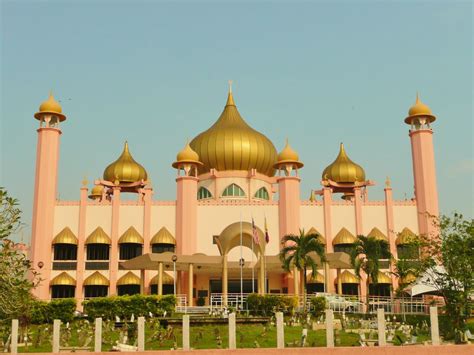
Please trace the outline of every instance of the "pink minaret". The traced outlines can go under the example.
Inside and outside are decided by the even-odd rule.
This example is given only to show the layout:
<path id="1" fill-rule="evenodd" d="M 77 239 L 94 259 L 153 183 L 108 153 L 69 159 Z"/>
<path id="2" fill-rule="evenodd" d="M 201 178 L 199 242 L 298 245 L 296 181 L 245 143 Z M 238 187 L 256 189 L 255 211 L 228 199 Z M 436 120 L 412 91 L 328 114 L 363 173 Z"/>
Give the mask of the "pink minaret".
<path id="1" fill-rule="evenodd" d="M 279 203 L 279 235 L 280 239 L 284 236 L 290 234 L 299 235 L 300 223 L 300 179 L 298 175 L 298 170 L 304 166 L 296 152 L 290 146 L 287 139 L 284 149 L 279 153 L 277 163 L 273 166 L 278 169 L 279 175 L 276 179 L 278 183 Z M 299 278 L 295 269 L 293 274 L 287 276 L 286 280 L 282 280 L 288 288 L 288 293 L 299 294 Z"/>
<path id="2" fill-rule="evenodd" d="M 59 123 L 65 120 L 66 116 L 62 112 L 62 108 L 50 92 L 49 98 L 40 105 L 39 111 L 34 116 L 40 123 L 38 133 L 36 165 L 35 184 L 33 207 L 32 232 L 31 247 L 33 267 L 40 272 L 40 276 L 44 281 L 34 290 L 34 294 L 41 299 L 49 299 L 49 285 L 52 263 L 51 243 L 53 238 L 54 212 L 56 200 L 58 172 L 59 148 L 61 131 L 59 128 Z"/>
<path id="3" fill-rule="evenodd" d="M 410 127 L 409 135 L 411 141 L 414 181 L 415 195 L 417 206 L 418 215 L 419 233 L 426 235 L 437 234 L 436 219 L 439 214 L 434 153 L 433 144 L 433 132 L 430 125 L 436 119 L 428 106 L 422 103 L 417 94 L 416 103 L 409 109 L 409 114 L 405 121 Z"/>

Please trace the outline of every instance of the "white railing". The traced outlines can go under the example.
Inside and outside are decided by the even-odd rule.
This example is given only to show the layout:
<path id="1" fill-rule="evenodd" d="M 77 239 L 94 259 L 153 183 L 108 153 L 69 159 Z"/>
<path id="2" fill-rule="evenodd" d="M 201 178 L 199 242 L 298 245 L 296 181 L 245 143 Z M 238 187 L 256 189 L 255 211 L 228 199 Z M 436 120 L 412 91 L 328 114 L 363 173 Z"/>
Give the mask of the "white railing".
<path id="1" fill-rule="evenodd" d="M 211 309 L 216 308 L 233 307 L 237 309 L 246 309 L 246 301 L 249 294 L 245 293 L 242 294 L 238 293 L 228 293 L 226 297 L 223 293 L 212 293 L 210 299 L 210 305 Z M 225 300 L 225 299 L 227 299 L 227 306 Z"/>
<path id="2" fill-rule="evenodd" d="M 183 313 L 187 313 L 187 296 L 182 294 L 178 294 L 174 297 L 176 297 L 176 306 L 175 308 L 176 312 Z"/>

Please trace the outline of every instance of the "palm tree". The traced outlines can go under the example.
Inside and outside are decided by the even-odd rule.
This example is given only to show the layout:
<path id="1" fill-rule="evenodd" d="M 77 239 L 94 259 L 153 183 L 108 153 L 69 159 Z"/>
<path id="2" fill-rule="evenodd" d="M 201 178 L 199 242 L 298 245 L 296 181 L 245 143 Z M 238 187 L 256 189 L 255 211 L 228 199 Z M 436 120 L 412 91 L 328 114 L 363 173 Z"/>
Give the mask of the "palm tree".
<path id="1" fill-rule="evenodd" d="M 281 242 L 284 246 L 280 252 L 280 261 L 281 259 L 283 269 L 288 272 L 293 268 L 297 269 L 302 277 L 304 282 L 303 299 L 305 300 L 307 285 L 307 276 L 306 276 L 308 269 L 311 269 L 314 276 L 316 274 L 318 264 L 311 254 L 319 256 L 322 264 L 326 260 L 325 255 L 325 248 L 319 239 L 320 235 L 313 233 L 309 234 L 305 234 L 304 230 L 300 228 L 300 234 L 296 235 L 290 234 L 283 237 Z M 304 307 L 306 310 L 306 303 L 304 300 Z"/>
<path id="2" fill-rule="evenodd" d="M 389 244 L 386 240 L 373 237 L 367 237 L 362 235 L 358 235 L 356 243 L 355 241 L 351 254 L 351 262 L 355 272 L 358 277 L 361 278 L 361 270 L 367 275 L 366 284 L 366 295 L 367 313 L 369 310 L 369 287 L 371 279 L 374 284 L 377 284 L 380 267 L 380 259 L 388 259 L 389 261 L 393 258 L 390 250 Z"/>

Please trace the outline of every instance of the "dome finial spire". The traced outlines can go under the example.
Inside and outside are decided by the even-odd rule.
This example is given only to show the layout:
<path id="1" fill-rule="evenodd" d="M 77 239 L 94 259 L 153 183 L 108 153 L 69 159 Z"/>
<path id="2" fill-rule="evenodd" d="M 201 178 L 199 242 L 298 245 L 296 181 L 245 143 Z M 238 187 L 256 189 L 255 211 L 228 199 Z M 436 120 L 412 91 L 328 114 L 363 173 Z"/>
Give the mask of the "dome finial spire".
<path id="1" fill-rule="evenodd" d="M 228 97 L 226 104 L 226 106 L 235 106 L 235 104 L 232 93 L 232 85 L 233 81 L 231 80 L 228 81 L 229 86 Z"/>
<path id="2" fill-rule="evenodd" d="M 229 92 L 231 95 L 232 91 L 232 85 L 233 81 L 231 80 L 228 81 L 229 87 Z"/>

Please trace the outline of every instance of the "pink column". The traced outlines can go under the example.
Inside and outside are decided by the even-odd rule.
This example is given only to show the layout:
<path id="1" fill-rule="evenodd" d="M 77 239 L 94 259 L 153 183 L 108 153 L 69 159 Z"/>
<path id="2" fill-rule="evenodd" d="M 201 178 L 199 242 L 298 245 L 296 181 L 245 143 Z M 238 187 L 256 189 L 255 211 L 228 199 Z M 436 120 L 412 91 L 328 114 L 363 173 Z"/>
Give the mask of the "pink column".
<path id="1" fill-rule="evenodd" d="M 112 206 L 111 238 L 110 261 L 109 268 L 110 274 L 109 283 L 110 281 L 109 291 L 109 295 L 117 295 L 116 285 L 118 276 L 118 268 L 119 252 L 118 248 L 119 230 L 120 201 L 120 187 L 113 187 Z"/>
<path id="2" fill-rule="evenodd" d="M 415 194 L 417 205 L 419 230 L 420 234 L 430 235 L 438 233 L 436 226 L 433 224 L 434 220 L 431 216 L 438 217 L 439 213 L 438 206 L 438 199 L 434 153 L 433 144 L 433 133 L 431 129 L 423 129 L 419 130 L 411 130 L 409 134 L 411 141 Z"/>
<path id="3" fill-rule="evenodd" d="M 151 218 L 151 205 L 152 189 L 147 186 L 144 190 L 143 202 L 144 202 L 143 228 L 143 236 L 144 240 L 143 251 L 144 254 L 151 253 L 150 246 L 151 232 L 150 228 Z M 151 274 L 148 269 L 144 274 L 144 291 L 146 295 L 150 293 L 149 283 L 151 278 Z"/>
<path id="4" fill-rule="evenodd" d="M 178 262 L 180 255 L 191 255 L 197 252 L 197 184 L 199 180 L 197 177 L 191 176 L 178 176 L 176 180 L 177 184 L 176 218 L 176 239 L 177 243 L 176 248 L 176 252 L 178 256 Z M 189 278 L 187 272 L 181 271 L 180 274 L 179 286 L 180 292 L 184 292 L 188 289 L 187 287 Z"/>
<path id="5" fill-rule="evenodd" d="M 49 127 L 38 129 L 35 184 L 33 208 L 31 248 L 31 256 L 34 268 L 40 272 L 40 277 L 44 280 L 33 292 L 36 297 L 44 300 L 50 298 L 49 287 L 49 282 L 51 274 L 52 262 L 52 258 L 51 245 L 53 237 L 54 219 L 54 213 L 56 201 L 57 189 L 58 169 L 60 136 L 61 132 L 58 128 Z M 43 265 L 41 269 L 39 263 Z"/>
<path id="6" fill-rule="evenodd" d="M 397 259 L 397 251 L 395 242 L 396 240 L 396 236 L 394 228 L 393 202 L 392 193 L 392 188 L 387 185 L 384 190 L 385 194 L 386 223 L 387 229 L 387 236 L 389 241 L 390 249 L 391 254 Z M 396 289 L 398 286 L 398 280 L 395 275 L 391 274 L 393 288 Z M 392 271 L 395 269 L 391 263 L 390 270 Z"/>
<path id="7" fill-rule="evenodd" d="M 276 178 L 279 185 L 279 230 L 280 240 L 284 235 L 293 234 L 299 235 L 300 221 L 300 178 L 296 176 L 280 176 Z M 285 283 L 288 288 L 288 293 L 295 293 L 293 278 L 289 273 Z"/>
<path id="8" fill-rule="evenodd" d="M 354 188 L 354 203 L 355 213 L 356 231 L 356 235 L 363 235 L 362 210 L 362 206 L 363 202 L 362 198 L 361 189 L 359 188 Z"/>
<path id="9" fill-rule="evenodd" d="M 333 253 L 334 251 L 332 242 L 333 238 L 332 229 L 332 215 L 331 211 L 332 199 L 332 189 L 328 187 L 323 187 L 323 200 L 324 222 L 324 232 L 326 240 L 326 253 Z M 334 278 L 335 280 L 334 270 L 330 270 L 326 265 L 325 272 L 327 275 L 327 288 L 326 292 L 334 293 L 335 291 Z"/>
<path id="10" fill-rule="evenodd" d="M 83 286 L 85 267 L 85 239 L 86 215 L 87 201 L 88 189 L 86 186 L 82 186 L 80 190 L 79 220 L 78 229 L 78 243 L 77 256 L 76 279 L 76 298 L 78 301 L 78 309 L 82 309 L 82 303 L 84 296 L 83 290 Z"/>

